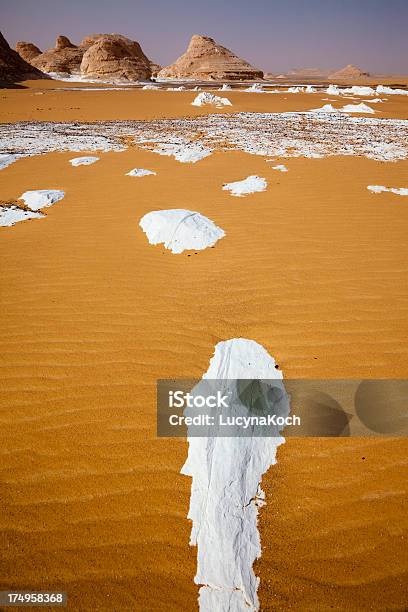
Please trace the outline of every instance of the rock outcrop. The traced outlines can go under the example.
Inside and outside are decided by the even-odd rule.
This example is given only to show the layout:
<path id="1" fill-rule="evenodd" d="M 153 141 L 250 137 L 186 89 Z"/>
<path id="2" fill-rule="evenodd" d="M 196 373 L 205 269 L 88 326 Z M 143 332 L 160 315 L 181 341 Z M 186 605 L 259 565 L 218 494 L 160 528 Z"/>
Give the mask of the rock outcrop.
<path id="1" fill-rule="evenodd" d="M 10 47 L 6 40 L 0 32 L 0 86 L 9 83 L 30 79 L 45 78 L 44 74 L 25 61 L 17 52 L 10 48 Z"/>
<path id="2" fill-rule="evenodd" d="M 368 77 L 370 76 L 368 72 L 364 72 L 359 68 L 353 65 L 349 64 L 343 68 L 328 75 L 330 79 L 352 79 Z"/>
<path id="3" fill-rule="evenodd" d="M 146 56 L 137 42 L 118 34 L 106 34 L 104 35 L 95 35 L 91 37 L 87 37 L 80 43 L 83 49 L 87 47 L 82 59 L 81 68 L 81 75 L 96 78 L 111 80 L 109 79 L 135 81 L 143 79 L 149 79 L 152 74 L 151 62 Z"/>
<path id="4" fill-rule="evenodd" d="M 210 37 L 199 35 L 193 35 L 190 41 L 187 51 L 171 65 L 162 69 L 158 74 L 158 78 L 174 78 L 179 79 L 188 78 L 200 80 L 258 80 L 263 78 L 263 72 L 237 56 L 228 49 L 218 44 Z"/>
<path id="5" fill-rule="evenodd" d="M 84 53 L 84 49 L 75 45 L 65 36 L 59 35 L 56 40 L 55 47 L 44 52 L 32 58 L 30 61 L 32 65 L 45 72 L 65 73 L 69 74 L 79 72 L 82 59 Z"/>
<path id="6" fill-rule="evenodd" d="M 16 51 L 26 62 L 30 63 L 32 59 L 33 59 L 42 53 L 42 52 L 37 46 L 32 43 L 27 42 L 23 41 L 19 41 L 16 45 Z"/>

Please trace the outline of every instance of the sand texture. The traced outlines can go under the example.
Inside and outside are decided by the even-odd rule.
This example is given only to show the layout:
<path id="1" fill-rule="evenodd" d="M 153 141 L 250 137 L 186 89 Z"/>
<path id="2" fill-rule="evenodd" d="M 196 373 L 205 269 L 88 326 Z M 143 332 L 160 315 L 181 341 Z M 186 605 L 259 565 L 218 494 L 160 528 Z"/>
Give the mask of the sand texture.
<path id="1" fill-rule="evenodd" d="M 196 550 L 188 546 L 191 524 L 187 519 L 191 480 L 178 473 L 187 456 L 186 440 L 156 438 L 155 379 L 203 376 L 217 342 L 234 337 L 250 338 L 262 344 L 277 361 L 286 378 L 362 377 L 405 378 L 408 372 L 408 202 L 392 193 L 372 194 L 366 185 L 407 187 L 408 161 L 383 162 L 363 157 L 276 158 L 273 165 L 263 157 L 238 151 L 217 151 L 199 162 L 187 164 L 132 146 L 121 152 L 97 152 L 100 161 L 91 166 L 71 167 L 72 152 L 57 152 L 21 159 L 0 171 L 0 204 L 15 202 L 24 191 L 50 188 L 65 191 L 65 198 L 43 212 L 47 216 L 0 229 L 1 293 L 0 375 L 1 379 L 1 585 L 5 588 L 66 589 L 71 610 L 189 611 L 197 609 Z M 263 553 L 254 570 L 261 580 L 259 595 L 262 610 L 404 610 L 407 605 L 407 441 L 402 439 L 291 439 L 278 449 L 278 462 L 262 479 L 268 504 L 260 511 L 260 530 Z M 2 91 L 2 121 L 86 121 L 195 116 L 221 112 L 303 110 L 322 106 L 325 94 L 268 95 L 227 92 L 233 106 L 220 110 L 190 106 L 196 92 L 117 91 L 99 92 L 50 90 L 36 84 L 25 89 Z M 161 245 L 150 246 L 138 222 L 149 211 L 181 207 L 201 212 L 227 234 L 211 248 L 174 255 Z M 267 190 L 234 199 L 221 186 L 251 175 L 266 177 Z M 392 97 L 381 106 L 381 118 L 408 118 L 408 98 Z M 157 174 L 134 180 L 125 175 L 133 168 L 147 168 Z M 283 163 L 290 171 L 281 174 L 272 167 Z"/>

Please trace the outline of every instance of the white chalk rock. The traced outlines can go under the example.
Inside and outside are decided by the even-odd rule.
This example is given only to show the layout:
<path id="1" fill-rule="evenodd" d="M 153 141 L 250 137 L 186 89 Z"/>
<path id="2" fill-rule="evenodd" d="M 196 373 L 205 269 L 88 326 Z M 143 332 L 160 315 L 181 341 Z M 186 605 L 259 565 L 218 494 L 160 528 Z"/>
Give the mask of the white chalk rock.
<path id="1" fill-rule="evenodd" d="M 137 177 L 142 177 L 150 175 L 156 175 L 156 172 L 146 169 L 138 168 L 134 168 L 136 169 L 133 169 L 127 173 L 126 172 L 126 176 Z"/>
<path id="2" fill-rule="evenodd" d="M 245 436 L 219 437 L 213 436 L 189 437 L 188 457 L 180 473 L 192 477 L 190 505 L 188 517 L 192 522 L 190 545 L 197 545 L 197 572 L 194 583 L 203 585 L 200 590 L 200 612 L 230 612 L 255 611 L 259 609 L 257 590 L 259 582 L 252 568 L 254 562 L 261 554 L 260 538 L 257 527 L 258 507 L 264 504 L 264 494 L 260 486 L 263 474 L 276 462 L 276 450 L 284 441 L 277 428 L 276 437 L 257 437 L 253 429 Z M 222 379 L 217 388 L 223 393 L 225 389 L 229 394 L 229 414 L 234 417 L 250 414 L 250 408 L 241 402 L 241 396 L 235 383 L 228 383 L 228 379 L 255 379 L 267 384 L 272 380 L 276 381 L 272 386 L 280 391 L 273 406 L 280 415 L 287 416 L 290 410 L 289 400 L 282 381 L 282 373 L 276 369 L 273 357 L 257 342 L 240 337 L 217 343 L 207 371 L 191 393 L 200 394 L 200 386 L 207 380 Z M 187 408 L 184 414 L 191 417 L 194 412 L 194 408 Z"/>
<path id="3" fill-rule="evenodd" d="M 378 94 L 397 95 L 403 95 L 407 96 L 408 94 L 408 89 L 391 88 L 391 87 L 380 85 L 378 85 L 376 89 L 376 93 Z"/>
<path id="4" fill-rule="evenodd" d="M 361 104 L 351 104 L 343 106 L 340 110 L 345 113 L 361 113 L 374 114 L 375 110 L 363 103 L 359 103 Z"/>
<path id="5" fill-rule="evenodd" d="M 370 185 L 366 188 L 373 193 L 379 194 L 377 193 L 389 192 L 397 195 L 404 196 L 408 196 L 408 188 L 388 188 L 384 186 L 376 185 Z"/>
<path id="6" fill-rule="evenodd" d="M 15 206 L 9 207 L 0 207 L 0 226 L 5 227 L 9 227 L 13 225 L 18 222 L 23 221 L 34 218 L 41 218 L 46 216 L 41 213 L 39 213 L 28 211 L 23 210 Z"/>
<path id="7" fill-rule="evenodd" d="M 7 167 L 16 161 L 19 157 L 18 155 L 10 154 L 0 154 L 0 170 L 1 170 Z"/>
<path id="8" fill-rule="evenodd" d="M 151 84 L 147 84 L 142 87 L 142 90 L 158 90 L 161 88 L 156 85 Z"/>
<path id="9" fill-rule="evenodd" d="M 147 236 L 149 243 L 155 245 L 161 243 L 174 254 L 182 253 L 185 250 L 201 250 L 214 245 L 217 241 L 225 236 L 225 232 L 217 226 L 211 220 L 197 212 L 183 209 L 172 209 L 168 210 L 154 211 L 143 216 L 139 224 Z"/>
<path id="10" fill-rule="evenodd" d="M 153 151 L 155 153 L 166 156 L 173 156 L 178 161 L 182 163 L 195 163 L 207 157 L 212 154 L 212 150 L 200 144 L 191 143 L 187 144 L 183 144 L 163 143 L 156 147 Z"/>
<path id="11" fill-rule="evenodd" d="M 230 191 L 232 196 L 240 197 L 248 195 L 252 193 L 265 191 L 267 187 L 267 181 L 263 178 L 256 175 L 250 175 L 246 179 L 239 181 L 233 182 L 223 185 L 222 190 Z"/>
<path id="12" fill-rule="evenodd" d="M 273 169 L 279 171 L 284 172 L 288 172 L 288 170 L 286 166 L 282 164 L 278 164 L 280 165 L 273 166 Z"/>
<path id="13" fill-rule="evenodd" d="M 191 104 L 192 105 L 200 107 L 206 105 L 213 105 L 217 107 L 228 106 L 232 106 L 232 103 L 227 98 L 223 98 L 214 95 L 208 92 L 200 92 Z"/>
<path id="14" fill-rule="evenodd" d="M 35 211 L 44 208 L 49 207 L 64 198 L 65 194 L 62 190 L 34 190 L 32 191 L 28 191 L 23 193 L 20 197 L 30 209 Z"/>
<path id="15" fill-rule="evenodd" d="M 99 161 L 100 157 L 90 156 L 84 157 L 79 157 L 69 160 L 70 164 L 75 167 L 83 165 L 89 165 L 93 164 L 98 161 Z"/>
<path id="16" fill-rule="evenodd" d="M 324 107 L 312 109 L 308 112 L 319 113 L 339 113 L 340 111 L 341 110 L 337 109 L 330 104 L 326 104 L 322 106 Z"/>

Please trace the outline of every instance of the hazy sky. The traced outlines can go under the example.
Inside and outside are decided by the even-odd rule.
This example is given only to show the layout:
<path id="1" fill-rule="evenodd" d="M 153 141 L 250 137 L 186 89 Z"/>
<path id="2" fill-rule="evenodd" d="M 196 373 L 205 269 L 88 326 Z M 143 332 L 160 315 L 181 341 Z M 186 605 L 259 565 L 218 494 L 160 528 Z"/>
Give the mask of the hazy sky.
<path id="1" fill-rule="evenodd" d="M 196 33 L 209 35 L 258 67 L 267 71 L 284 71 L 296 67 L 338 68 L 350 63 L 373 72 L 408 74 L 408 0 L 146 0 L 0 0 L 1 31 L 13 47 L 18 40 L 32 41 L 42 49 L 53 46 L 56 34 L 64 34 L 78 43 L 86 34 L 118 32 L 138 41 L 149 58 L 163 65 L 171 63 L 184 51 L 192 34 Z"/>

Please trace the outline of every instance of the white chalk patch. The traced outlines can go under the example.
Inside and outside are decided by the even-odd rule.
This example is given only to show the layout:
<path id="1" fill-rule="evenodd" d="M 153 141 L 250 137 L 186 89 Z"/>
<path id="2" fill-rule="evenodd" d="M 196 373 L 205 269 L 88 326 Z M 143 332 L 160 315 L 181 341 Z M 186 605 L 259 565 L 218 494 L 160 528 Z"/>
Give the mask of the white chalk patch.
<path id="1" fill-rule="evenodd" d="M 93 164 L 98 161 L 99 161 L 100 157 L 87 156 L 89 157 L 79 157 L 69 160 L 70 164 L 75 167 L 83 165 L 89 165 Z"/>
<path id="2" fill-rule="evenodd" d="M 404 196 L 408 196 L 408 188 L 388 188 L 384 186 L 376 185 L 370 185 L 366 188 L 374 193 L 379 194 L 377 193 L 389 192 L 397 195 Z"/>
<path id="3" fill-rule="evenodd" d="M 185 87 L 184 86 L 181 86 L 177 87 L 168 87 L 167 90 L 170 91 L 181 91 L 185 90 Z"/>
<path id="4" fill-rule="evenodd" d="M 248 195 L 252 193 L 265 191 L 267 187 L 267 181 L 263 178 L 256 175 L 250 175 L 246 179 L 239 181 L 233 182 L 223 185 L 222 190 L 230 191 L 232 196 L 240 197 Z"/>
<path id="5" fill-rule="evenodd" d="M 156 172 L 149 170 L 140 168 L 136 168 L 126 173 L 126 176 L 137 177 L 142 177 L 150 175 L 156 175 Z"/>
<path id="6" fill-rule="evenodd" d="M 9 227 L 13 225 L 18 222 L 23 221 L 34 218 L 42 218 L 46 216 L 41 213 L 38 213 L 30 211 L 26 211 L 19 208 L 15 206 L 9 207 L 0 207 L 0 226 L 5 227 Z"/>
<path id="7" fill-rule="evenodd" d="M 161 243 L 174 254 L 179 254 L 186 250 L 202 250 L 214 245 L 217 241 L 225 236 L 225 232 L 217 226 L 211 220 L 197 212 L 183 209 L 171 209 L 169 210 L 153 211 L 143 216 L 139 224 L 142 229 L 146 234 L 150 244 L 156 245 Z"/>
<path id="8" fill-rule="evenodd" d="M 375 103 L 374 104 L 383 102 L 384 100 L 380 98 L 373 98 L 375 99 L 371 99 L 363 100 L 363 102 L 369 102 L 371 104 Z"/>
<path id="9" fill-rule="evenodd" d="M 159 90 L 160 88 L 156 85 L 151 84 L 147 84 L 142 87 L 143 90 Z"/>
<path id="10" fill-rule="evenodd" d="M 232 103 L 227 98 L 223 98 L 214 95 L 208 92 L 200 92 L 191 104 L 192 105 L 200 107 L 206 105 L 213 105 L 217 107 L 228 106 L 232 106 Z"/>
<path id="11" fill-rule="evenodd" d="M 361 113 L 374 114 L 375 110 L 371 108 L 367 105 L 363 103 L 359 103 L 361 104 L 351 104 L 343 106 L 340 110 L 341 112 L 350 113 Z"/>
<path id="12" fill-rule="evenodd" d="M 212 150 L 199 144 L 180 144 L 164 143 L 152 150 L 153 152 L 161 155 L 170 156 L 174 156 L 176 160 L 182 163 L 195 163 L 207 157 L 212 154 Z"/>
<path id="13" fill-rule="evenodd" d="M 0 170 L 1 170 L 7 167 L 19 159 L 21 156 L 10 154 L 0 154 Z"/>
<path id="14" fill-rule="evenodd" d="M 230 90 L 232 89 L 230 85 L 224 83 L 220 89 L 218 90 L 221 91 L 225 91 Z"/>
<path id="15" fill-rule="evenodd" d="M 32 191 L 28 191 L 23 193 L 20 197 L 30 209 L 35 211 L 44 208 L 49 207 L 64 198 L 65 194 L 62 190 L 34 190 Z"/>
<path id="16" fill-rule="evenodd" d="M 233 437 L 216 437 L 212 428 L 212 436 L 188 437 L 189 448 L 187 460 L 181 470 L 182 474 L 192 477 L 190 504 L 188 517 L 192 522 L 190 545 L 197 545 L 197 571 L 194 582 L 202 585 L 199 594 L 200 612 L 228 612 L 256 611 L 260 608 L 257 593 L 259 581 L 252 568 L 254 561 L 261 556 L 260 536 L 257 528 L 258 507 L 264 504 L 265 495 L 260 486 L 263 474 L 276 462 L 277 448 L 285 441 L 276 428 L 276 437 L 262 437 L 254 435 L 254 428 L 246 438 L 238 434 Z M 262 346 L 253 340 L 235 338 L 217 344 L 207 372 L 193 390 L 192 394 L 200 394 L 200 387 L 207 380 L 222 380 L 216 388 L 230 392 L 228 404 L 232 417 L 248 415 L 251 409 L 242 402 L 237 385 L 227 381 L 236 379 L 254 379 L 264 381 L 275 380 L 270 386 L 278 387 L 280 393 L 276 401 L 276 412 L 286 417 L 290 411 L 289 399 L 282 381 L 282 373 L 275 368 L 275 360 Z M 187 408 L 183 414 L 190 417 L 194 409 Z"/>
<path id="17" fill-rule="evenodd" d="M 286 166 L 282 164 L 274 166 L 273 165 L 273 169 L 276 170 L 283 172 L 288 172 L 288 170 Z"/>

